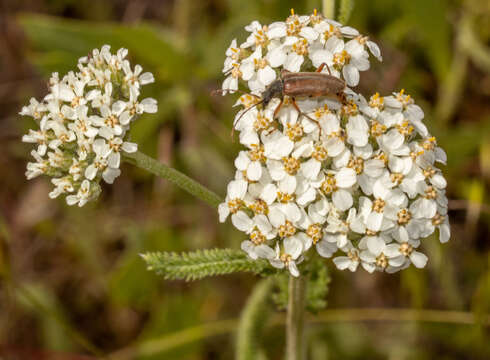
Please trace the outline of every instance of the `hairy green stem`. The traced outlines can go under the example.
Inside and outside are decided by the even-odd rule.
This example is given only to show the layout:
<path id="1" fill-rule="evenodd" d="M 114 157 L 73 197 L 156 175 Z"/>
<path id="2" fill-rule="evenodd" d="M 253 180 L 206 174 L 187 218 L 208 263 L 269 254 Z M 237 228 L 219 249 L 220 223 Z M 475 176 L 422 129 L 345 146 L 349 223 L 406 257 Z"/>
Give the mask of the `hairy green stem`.
<path id="1" fill-rule="evenodd" d="M 330 19 L 334 19 L 335 17 L 335 0 L 323 0 L 322 3 L 323 14 L 326 18 Z"/>
<path id="2" fill-rule="evenodd" d="M 346 24 L 348 21 L 352 12 L 354 5 L 354 0 L 340 0 L 340 2 L 338 14 L 338 21 L 342 23 L 342 24 Z"/>
<path id="3" fill-rule="evenodd" d="M 304 338 L 304 327 L 306 299 L 306 278 L 302 276 L 298 277 L 290 276 L 289 283 L 289 293 L 286 324 L 286 360 L 302 360 L 306 358 L 306 350 Z"/>
<path id="4" fill-rule="evenodd" d="M 240 321 L 237 331 L 236 340 L 236 360 L 256 360 L 260 351 L 259 347 L 261 337 L 263 330 L 267 324 L 267 319 L 269 312 L 267 301 L 270 295 L 273 282 L 273 278 L 268 278 L 261 281 L 256 285 L 245 306 L 241 314 Z"/>
<path id="5" fill-rule="evenodd" d="M 153 174 L 165 179 L 178 186 L 188 192 L 192 195 L 202 200 L 213 207 L 217 207 L 223 200 L 220 196 L 205 187 L 181 172 L 160 162 L 145 154 L 138 151 L 130 154 L 124 152 L 124 157 L 125 161 L 148 171 Z"/>

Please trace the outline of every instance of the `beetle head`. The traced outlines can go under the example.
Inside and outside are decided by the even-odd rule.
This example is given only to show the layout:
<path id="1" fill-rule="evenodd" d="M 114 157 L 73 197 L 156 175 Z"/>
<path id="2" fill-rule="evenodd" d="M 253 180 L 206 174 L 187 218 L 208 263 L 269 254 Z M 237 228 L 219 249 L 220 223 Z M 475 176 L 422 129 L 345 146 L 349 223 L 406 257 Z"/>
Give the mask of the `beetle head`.
<path id="1" fill-rule="evenodd" d="M 274 81 L 273 81 L 265 90 L 262 95 L 263 101 L 264 106 L 267 106 L 270 101 L 274 98 L 278 98 L 282 99 L 283 97 L 283 83 L 282 79 L 278 79 Z"/>

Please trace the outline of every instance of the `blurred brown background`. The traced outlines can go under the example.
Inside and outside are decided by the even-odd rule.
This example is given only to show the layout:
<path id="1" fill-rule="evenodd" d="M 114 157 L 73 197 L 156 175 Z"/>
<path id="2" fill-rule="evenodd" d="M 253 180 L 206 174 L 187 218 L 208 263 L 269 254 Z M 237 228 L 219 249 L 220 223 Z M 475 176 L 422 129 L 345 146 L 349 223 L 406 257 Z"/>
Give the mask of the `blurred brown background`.
<path id="1" fill-rule="evenodd" d="M 132 61 L 154 73 L 157 81 L 143 92 L 159 100 L 159 113 L 141 117 L 130 133 L 143 151 L 188 174 L 222 195 L 233 174 L 233 160 L 240 148 L 229 136 L 233 115 L 233 96 L 225 98 L 209 96 L 224 78 L 220 72 L 226 48 L 234 37 L 245 40 L 244 26 L 256 18 L 264 23 L 285 19 L 293 6 L 298 14 L 321 8 L 321 1 L 249 0 L 124 0 L 102 1 L 78 0 L 0 0 L 0 280 L 0 353 L 7 359 L 85 359 L 113 353 L 148 359 L 233 359 L 232 323 L 217 327 L 222 334 L 188 342 L 186 337 L 212 330 L 193 327 L 238 316 L 246 298 L 257 279 L 246 275 L 236 275 L 190 283 L 166 281 L 147 271 L 138 254 L 150 250 L 189 250 L 198 248 L 227 247 L 238 248 L 242 236 L 229 225 L 218 225 L 217 212 L 180 190 L 129 165 L 123 165 L 123 174 L 113 186 L 105 186 L 100 200 L 81 209 L 67 207 L 62 200 L 50 200 L 47 195 L 50 185 L 47 179 L 25 180 L 24 173 L 31 147 L 19 140 L 33 123 L 17 114 L 30 97 L 42 98 L 47 90 L 46 81 L 53 70 L 62 74 L 75 67 L 77 58 L 108 42 L 113 48 L 127 47 Z M 447 178 L 453 236 L 448 244 L 440 245 L 435 238 L 423 242 L 430 261 L 426 270 L 409 269 L 395 275 L 339 272 L 327 261 L 332 278 L 327 308 L 401 308 L 454 310 L 476 315 L 472 326 L 456 316 L 448 323 L 399 321 L 389 322 L 358 321 L 348 317 L 310 327 L 311 359 L 490 359 L 489 328 L 485 323 L 490 306 L 490 198 L 490 3 L 486 1 L 428 0 L 396 1 L 385 0 L 357 1 L 349 23 L 381 45 L 384 61 L 362 75 L 358 90 L 368 96 L 378 90 L 383 95 L 405 88 L 424 109 L 428 127 L 448 154 L 448 164 L 443 170 Z M 270 327 L 263 339 L 269 360 L 282 358 L 283 328 Z M 145 354 L 138 356 L 124 350 L 131 346 L 147 346 Z"/>

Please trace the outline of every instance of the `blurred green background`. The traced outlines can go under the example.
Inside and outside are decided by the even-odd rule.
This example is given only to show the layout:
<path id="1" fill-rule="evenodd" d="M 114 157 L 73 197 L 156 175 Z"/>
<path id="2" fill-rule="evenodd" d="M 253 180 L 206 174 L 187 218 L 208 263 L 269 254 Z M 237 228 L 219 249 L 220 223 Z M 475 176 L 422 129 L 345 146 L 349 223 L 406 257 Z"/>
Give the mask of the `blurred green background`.
<path id="1" fill-rule="evenodd" d="M 89 359 L 112 353 L 114 359 L 233 359 L 233 322 L 223 320 L 237 318 L 257 278 L 247 275 L 234 275 L 191 283 L 165 281 L 147 270 L 138 254 L 150 250 L 187 250 L 217 247 L 238 247 L 243 237 L 228 224 L 219 225 L 216 211 L 169 184 L 126 164 L 115 185 L 105 187 L 100 200 L 81 209 L 67 207 L 62 200 L 50 200 L 47 195 L 50 185 L 47 179 L 25 180 L 24 173 L 31 146 L 20 142 L 20 137 L 34 124 L 16 114 L 32 95 L 41 99 L 47 91 L 47 79 L 52 71 L 63 73 L 75 67 L 77 58 L 108 42 L 114 49 L 127 46 L 132 63 L 139 63 L 155 74 L 156 83 L 146 87 L 143 95 L 157 98 L 160 112 L 140 118 L 131 130 L 131 139 L 139 144 L 141 150 L 195 178 L 222 196 L 227 183 L 233 176 L 233 161 L 240 148 L 230 137 L 234 98 L 211 97 L 210 92 L 220 86 L 223 55 L 232 38 L 245 39 L 243 27 L 256 18 L 264 23 L 285 19 L 293 6 L 297 13 L 309 13 L 315 8 L 321 9 L 321 1 L 249 0 L 124 0 L 102 1 L 80 0 L 1 0 L 0 5 L 0 231 L 0 353 L 7 359 Z M 452 324 L 403 321 L 362 321 L 364 312 L 339 314 L 335 321 L 322 321 L 309 327 L 310 359 L 490 359 L 488 316 L 490 305 L 490 47 L 490 1 L 427 0 L 357 0 L 349 23 L 381 45 L 384 61 L 363 74 L 357 90 L 367 96 L 378 90 L 382 95 L 405 88 L 424 109 L 428 127 L 448 154 L 448 164 L 443 170 L 447 178 L 452 236 L 450 243 L 441 246 L 435 238 L 424 242 L 430 260 L 426 270 L 409 269 L 395 275 L 339 272 L 327 261 L 332 278 L 327 309 L 376 308 L 401 308 L 454 310 L 476 315 L 474 326 L 447 315 Z M 275 326 L 266 328 L 263 340 L 269 359 L 282 359 L 283 328 Z M 141 356 L 130 350 L 139 346 Z"/>

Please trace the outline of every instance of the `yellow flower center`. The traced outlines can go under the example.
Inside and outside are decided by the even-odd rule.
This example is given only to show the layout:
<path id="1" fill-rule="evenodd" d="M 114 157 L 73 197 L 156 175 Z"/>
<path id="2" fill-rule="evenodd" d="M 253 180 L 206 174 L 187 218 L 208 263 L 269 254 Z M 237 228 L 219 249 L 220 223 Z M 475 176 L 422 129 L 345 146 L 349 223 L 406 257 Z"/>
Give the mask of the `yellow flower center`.
<path id="1" fill-rule="evenodd" d="M 112 115 L 111 115 L 105 119 L 105 124 L 112 128 L 119 124 L 119 120 L 116 116 Z"/>
<path id="2" fill-rule="evenodd" d="M 316 159 L 317 161 L 321 162 L 325 161 L 328 157 L 328 153 L 326 149 L 322 146 L 321 145 L 317 145 L 314 150 L 312 154 L 312 158 Z"/>
<path id="3" fill-rule="evenodd" d="M 425 191 L 425 198 L 428 199 L 436 199 L 437 195 L 437 191 L 431 186 L 428 186 L 426 190 Z"/>
<path id="4" fill-rule="evenodd" d="M 409 121 L 406 120 L 401 123 L 402 124 L 397 124 L 396 127 L 400 134 L 404 135 L 405 136 L 413 134 L 414 128 L 412 125 L 410 125 Z"/>
<path id="5" fill-rule="evenodd" d="M 402 209 L 397 213 L 398 223 L 400 225 L 404 225 L 408 223 L 411 219 L 412 216 L 409 210 L 407 209 Z"/>
<path id="6" fill-rule="evenodd" d="M 296 232 L 296 228 L 293 226 L 291 222 L 287 220 L 284 225 L 279 226 L 278 233 L 278 235 L 282 238 L 293 236 Z"/>
<path id="7" fill-rule="evenodd" d="M 350 249 L 347 253 L 348 258 L 352 261 L 359 261 L 359 257 L 357 251 L 353 249 L 351 251 Z"/>
<path id="8" fill-rule="evenodd" d="M 363 172 L 364 166 L 364 161 L 362 158 L 358 157 L 351 157 L 347 165 L 347 167 L 352 168 L 357 174 L 361 174 Z"/>
<path id="9" fill-rule="evenodd" d="M 256 245 L 260 245 L 265 243 L 266 242 L 266 238 L 258 229 L 254 229 L 250 234 L 250 241 L 254 243 Z"/>
<path id="10" fill-rule="evenodd" d="M 398 101 L 402 103 L 403 107 L 405 107 L 410 104 L 413 104 L 414 102 L 410 95 L 405 95 L 405 89 L 402 89 L 396 96 L 396 98 Z"/>
<path id="11" fill-rule="evenodd" d="M 371 127 L 370 131 L 371 135 L 375 137 L 379 137 L 380 136 L 386 132 L 387 128 L 384 124 L 379 123 L 379 122 L 374 120 L 374 121 L 371 122 Z"/>
<path id="12" fill-rule="evenodd" d="M 341 111 L 342 115 L 347 116 L 353 116 L 358 114 L 358 109 L 357 104 L 356 104 L 351 100 L 349 100 L 346 104 L 342 106 Z"/>
<path id="13" fill-rule="evenodd" d="M 263 29 L 258 30 L 255 35 L 255 43 L 256 47 L 265 47 L 268 43 L 268 38 L 266 34 L 267 30 L 268 32 L 268 28 L 265 24 L 262 28 Z"/>
<path id="14" fill-rule="evenodd" d="M 272 121 L 268 118 L 264 116 L 260 111 L 257 115 L 257 117 L 254 122 L 254 129 L 257 131 L 265 130 L 270 128 L 272 124 Z"/>
<path id="15" fill-rule="evenodd" d="M 384 269 L 388 266 L 388 260 L 385 254 L 381 253 L 381 254 L 377 256 L 376 261 L 376 265 Z"/>
<path id="16" fill-rule="evenodd" d="M 310 225 L 309 226 L 306 232 L 306 233 L 312 240 L 314 244 L 318 243 L 321 240 L 322 236 L 322 228 L 320 224 L 315 223 Z"/>
<path id="17" fill-rule="evenodd" d="M 253 161 L 259 161 L 263 163 L 267 160 L 266 159 L 264 153 L 264 147 L 261 145 L 257 144 L 253 144 L 251 145 L 252 149 L 248 151 L 249 158 Z"/>
<path id="18" fill-rule="evenodd" d="M 397 186 L 401 184 L 404 178 L 404 175 L 400 173 L 392 173 L 391 175 L 390 173 L 390 178 L 393 183 Z"/>
<path id="19" fill-rule="evenodd" d="M 77 107 L 80 103 L 81 97 L 76 96 L 76 98 L 75 96 L 71 102 L 70 106 L 74 108 Z"/>
<path id="20" fill-rule="evenodd" d="M 318 15 L 317 9 L 314 9 L 314 11 L 312 15 L 310 17 L 310 23 L 313 25 L 315 25 L 319 23 L 323 20 L 323 17 L 320 15 Z"/>
<path id="21" fill-rule="evenodd" d="M 286 133 L 290 140 L 292 141 L 296 141 L 300 140 L 303 137 L 304 133 L 302 126 L 298 123 L 292 124 L 288 123 Z"/>
<path id="22" fill-rule="evenodd" d="M 343 51 L 334 54 L 333 58 L 334 66 L 341 67 L 349 63 L 351 57 L 349 53 L 345 50 L 341 50 Z"/>
<path id="23" fill-rule="evenodd" d="M 256 199 L 249 207 L 254 213 L 255 215 L 262 214 L 267 215 L 269 210 L 268 207 L 267 203 L 263 200 L 261 199 Z"/>
<path id="24" fill-rule="evenodd" d="M 324 115 L 330 113 L 330 111 L 327 104 L 323 104 L 325 105 L 321 108 L 317 108 L 314 113 L 314 116 L 317 118 L 315 119 L 319 119 Z"/>
<path id="25" fill-rule="evenodd" d="M 280 202 L 283 203 L 287 203 L 294 200 L 295 198 L 295 194 L 291 194 L 278 191 L 277 193 L 277 197 Z"/>
<path id="26" fill-rule="evenodd" d="M 400 253 L 407 257 L 410 256 L 413 251 L 413 246 L 406 242 L 405 242 L 401 244 L 399 249 Z"/>
<path id="27" fill-rule="evenodd" d="M 303 56 L 308 54 L 308 43 L 306 39 L 301 39 L 292 45 L 292 50 L 298 54 L 299 55 Z"/>
<path id="28" fill-rule="evenodd" d="M 362 45 L 365 45 L 366 43 L 369 39 L 367 36 L 358 35 L 355 39 Z"/>
<path id="29" fill-rule="evenodd" d="M 257 70 L 265 68 L 268 64 L 268 63 L 267 59 L 263 58 L 261 59 L 254 59 L 254 61 L 255 69 Z"/>
<path id="30" fill-rule="evenodd" d="M 295 175 L 299 169 L 300 167 L 300 161 L 297 159 L 293 157 L 284 157 L 282 160 L 284 165 L 285 171 L 290 175 Z"/>
<path id="31" fill-rule="evenodd" d="M 332 36 L 336 36 L 339 38 L 343 37 L 339 29 L 339 28 L 331 24 L 329 24 L 329 27 L 323 34 L 324 39 L 327 40 Z"/>
<path id="32" fill-rule="evenodd" d="M 372 210 L 376 212 L 381 213 L 384 211 L 385 203 L 386 202 L 382 199 L 378 198 L 373 202 L 372 209 Z"/>
<path id="33" fill-rule="evenodd" d="M 235 63 L 231 65 L 233 66 L 233 68 L 231 72 L 232 77 L 238 79 L 242 76 L 242 73 L 239 68 L 240 65 L 236 63 Z"/>
<path id="34" fill-rule="evenodd" d="M 380 95 L 377 91 L 375 94 L 371 96 L 369 103 L 369 106 L 373 108 L 377 108 L 381 110 L 383 109 L 384 105 L 384 97 L 380 96 Z"/>
<path id="35" fill-rule="evenodd" d="M 283 253 L 282 255 L 281 253 L 280 260 L 287 266 L 292 259 L 292 256 L 288 254 Z"/>
<path id="36" fill-rule="evenodd" d="M 420 145 L 426 150 L 432 150 L 435 148 L 436 144 L 436 139 L 435 137 L 431 137 L 429 138 L 424 140 L 422 144 Z"/>
<path id="37" fill-rule="evenodd" d="M 327 195 L 328 195 L 337 190 L 336 181 L 334 175 L 330 174 L 328 174 L 323 182 L 321 186 L 321 190 Z"/>
<path id="38" fill-rule="evenodd" d="M 437 226 L 443 223 L 445 219 L 445 217 L 438 213 L 436 213 L 436 214 L 432 219 L 432 224 L 435 226 Z"/>
<path id="39" fill-rule="evenodd" d="M 240 210 L 244 205 L 244 204 L 243 200 L 237 198 L 235 199 L 229 200 L 227 204 L 229 209 L 232 214 L 234 214 Z"/>
<path id="40" fill-rule="evenodd" d="M 291 9 L 291 15 L 287 18 L 286 22 L 287 28 L 287 35 L 290 36 L 294 36 L 298 35 L 300 31 L 303 26 L 300 21 L 298 16 L 294 13 L 294 9 Z"/>
<path id="41" fill-rule="evenodd" d="M 430 166 L 425 169 L 423 169 L 423 174 L 425 178 L 430 178 L 436 174 L 436 170 Z"/>

